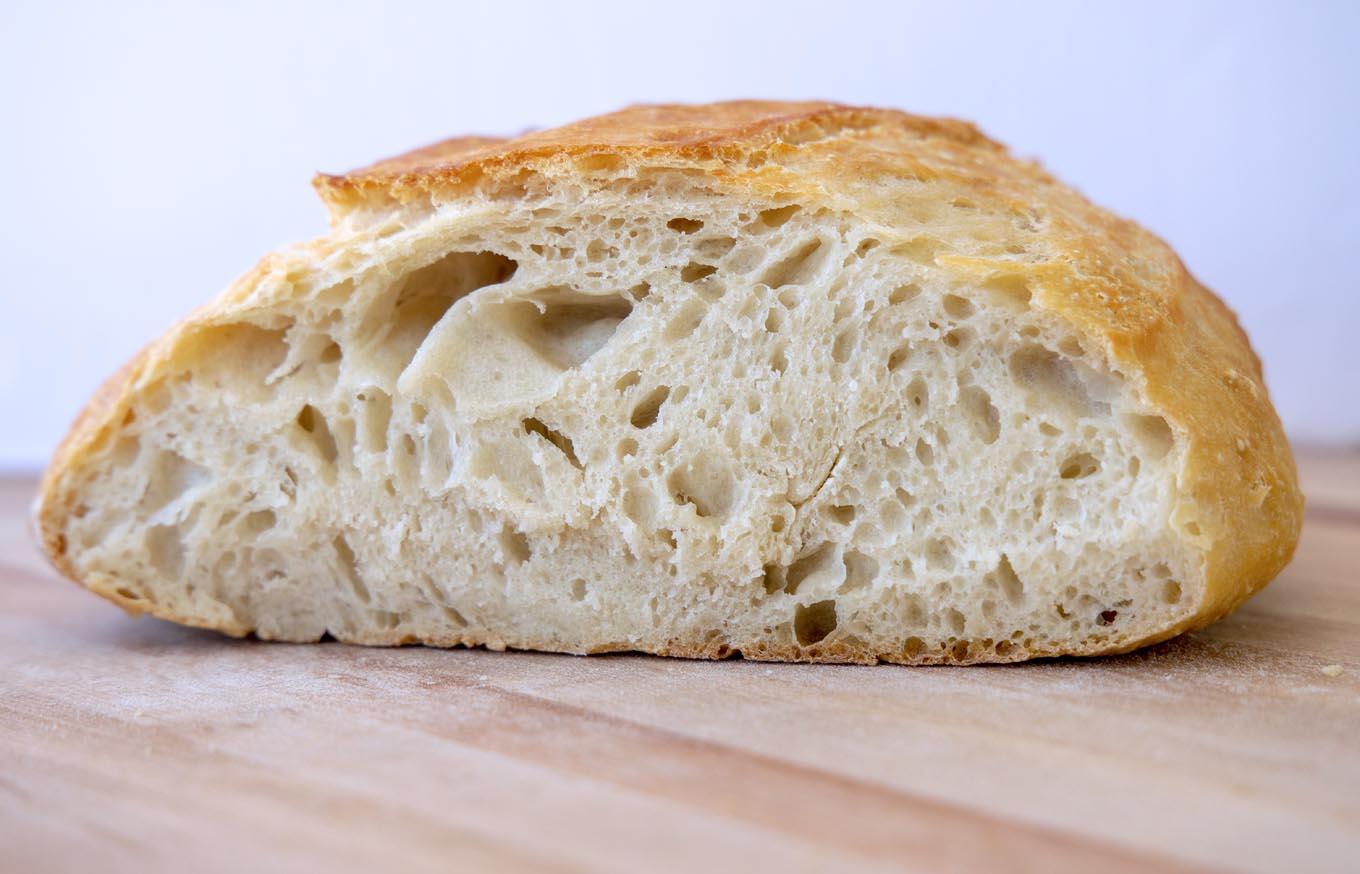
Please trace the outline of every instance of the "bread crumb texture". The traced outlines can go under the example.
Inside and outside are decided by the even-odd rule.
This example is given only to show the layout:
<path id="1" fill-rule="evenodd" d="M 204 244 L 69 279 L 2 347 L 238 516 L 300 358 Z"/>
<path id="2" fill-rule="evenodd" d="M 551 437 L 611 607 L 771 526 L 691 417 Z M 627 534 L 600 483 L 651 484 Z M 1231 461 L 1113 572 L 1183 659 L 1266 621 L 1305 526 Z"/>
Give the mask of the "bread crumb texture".
<path id="1" fill-rule="evenodd" d="M 967 663 L 1123 651 L 1215 620 L 1274 576 L 1292 553 L 1302 509 L 1292 462 L 1253 355 L 1230 313 L 1151 235 L 1100 210 L 963 123 L 824 104 L 747 103 L 638 108 L 513 140 L 461 139 L 317 183 L 333 214 L 328 236 L 270 255 L 216 300 L 156 341 L 99 392 L 59 451 L 46 477 L 38 516 L 47 553 L 65 574 L 130 610 L 266 639 L 529 648 L 578 653 L 630 650 L 694 657 L 856 662 Z"/>
<path id="2" fill-rule="evenodd" d="M 1321 672 L 1326 676 L 1330 678 L 1335 678 L 1341 676 L 1343 672 L 1342 666 L 1338 664 L 1331 664 L 1321 668 Z"/>

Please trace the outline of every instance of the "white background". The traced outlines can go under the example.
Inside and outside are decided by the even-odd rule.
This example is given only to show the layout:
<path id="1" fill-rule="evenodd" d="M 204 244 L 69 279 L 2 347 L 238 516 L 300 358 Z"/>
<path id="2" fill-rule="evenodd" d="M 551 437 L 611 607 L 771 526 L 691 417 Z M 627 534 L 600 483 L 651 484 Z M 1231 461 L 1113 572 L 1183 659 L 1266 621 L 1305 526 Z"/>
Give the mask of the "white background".
<path id="1" fill-rule="evenodd" d="M 703 101 L 734 97 L 823 98 L 967 117 L 1113 210 L 1135 218 L 1172 242 L 1191 269 L 1239 312 L 1262 358 L 1278 406 L 1295 441 L 1356 444 L 1360 431 L 1360 4 L 1066 3 L 639 2 L 382 4 L 237 2 L 213 11 L 192 3 L 28 3 L 0 14 L 0 257 L 0 469 L 41 467 L 74 413 L 105 375 L 176 318 L 211 297 L 270 248 L 324 231 L 324 216 L 307 183 L 314 170 L 340 171 L 453 134 L 517 132 L 643 101 Z"/>

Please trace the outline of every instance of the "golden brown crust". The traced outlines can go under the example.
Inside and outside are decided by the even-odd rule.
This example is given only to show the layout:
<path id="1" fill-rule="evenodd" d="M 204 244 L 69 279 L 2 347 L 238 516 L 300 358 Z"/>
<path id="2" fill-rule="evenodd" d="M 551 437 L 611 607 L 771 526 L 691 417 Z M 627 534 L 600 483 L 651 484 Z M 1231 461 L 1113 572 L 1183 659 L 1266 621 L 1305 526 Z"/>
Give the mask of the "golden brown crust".
<path id="1" fill-rule="evenodd" d="M 735 101 L 702 105 L 640 105 L 548 130 L 533 132 L 517 138 L 463 137 L 450 139 L 341 175 L 317 175 L 313 184 L 336 218 L 364 204 L 382 206 L 436 194 L 456 195 L 482 184 L 504 182 L 525 171 L 540 170 L 573 158 L 598 154 L 622 157 L 631 162 L 696 163 L 714 161 L 743 162 L 763 146 L 794 147 L 850 130 L 889 125 L 915 137 L 948 141 L 959 146 L 998 152 L 1002 149 L 966 122 L 915 116 L 895 111 L 845 106 L 826 102 Z"/>
<path id="2" fill-rule="evenodd" d="M 1205 595 L 1182 623 L 1149 638 L 1093 646 L 1088 653 L 1124 651 L 1215 621 L 1272 579 L 1291 557 L 1301 527 L 1302 505 L 1292 455 L 1263 383 L 1259 362 L 1230 310 L 1191 276 L 1168 246 L 1137 226 L 1097 208 L 1031 163 L 1017 160 L 967 123 L 834 104 L 742 101 L 698 106 L 641 106 L 512 139 L 469 137 L 449 140 L 339 176 L 318 176 L 314 183 L 336 222 L 379 214 L 403 204 L 515 193 L 528 175 L 581 180 L 594 158 L 628 167 L 659 166 L 699 170 L 730 190 L 799 197 L 835 206 L 891 229 L 918 223 L 892 194 L 903 182 L 947 179 L 1017 221 L 1039 226 L 1049 256 L 1040 263 L 1010 266 L 1033 292 L 1033 302 L 1082 331 L 1140 390 L 1145 401 L 1167 419 L 1185 448 L 1179 486 L 1183 501 L 1173 521 L 1205 551 Z M 61 572 L 76 579 L 61 532 L 77 504 L 82 467 L 97 445 L 117 428 L 143 373 L 156 368 L 159 345 L 153 344 L 100 389 L 57 452 L 42 487 L 38 520 L 45 550 Z M 879 653 L 841 645 L 813 654 L 793 646 L 748 652 L 750 657 L 789 660 L 942 662 L 1010 659 L 991 653 Z M 712 658 L 731 654 L 704 642 L 677 642 L 668 654 Z M 131 609 L 159 609 L 123 596 L 106 580 L 82 580 L 85 585 Z M 965 258 L 949 258 L 951 268 L 970 269 Z M 252 282 L 250 274 L 233 287 L 238 293 Z M 192 625 L 203 618 L 165 616 Z M 249 629 L 216 625 L 236 635 Z M 1062 654 L 1030 651 L 1014 657 Z"/>

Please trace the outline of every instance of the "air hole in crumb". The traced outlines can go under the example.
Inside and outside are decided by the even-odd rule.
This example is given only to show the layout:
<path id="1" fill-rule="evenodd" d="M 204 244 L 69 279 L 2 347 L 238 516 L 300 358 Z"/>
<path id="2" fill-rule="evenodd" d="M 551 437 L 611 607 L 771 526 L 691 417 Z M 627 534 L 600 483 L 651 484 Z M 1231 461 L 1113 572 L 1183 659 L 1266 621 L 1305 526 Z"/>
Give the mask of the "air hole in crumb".
<path id="1" fill-rule="evenodd" d="M 781 374 L 785 372 L 788 366 L 788 359 L 785 350 L 783 346 L 778 346 L 773 351 L 770 358 L 770 366 L 773 371 Z"/>
<path id="2" fill-rule="evenodd" d="M 401 281 L 391 310 L 366 316 L 360 331 L 361 336 L 373 335 L 386 323 L 386 333 L 379 348 L 382 355 L 394 372 L 400 372 L 408 365 L 431 331 L 455 302 L 474 290 L 508 280 L 516 271 L 518 263 L 497 253 L 485 252 L 452 252 L 409 274 Z"/>
<path id="3" fill-rule="evenodd" d="M 1115 622 L 1118 616 L 1118 611 L 1114 610 L 1106 610 L 1099 613 L 1097 623 L 1102 626 L 1108 626 Z"/>
<path id="4" fill-rule="evenodd" d="M 649 529 L 655 520 L 656 500 L 652 492 L 646 488 L 627 488 L 622 495 L 622 509 L 625 516 L 641 529 Z"/>
<path id="5" fill-rule="evenodd" d="M 573 601 L 580 602 L 585 599 L 587 592 L 587 584 L 583 579 L 577 578 L 572 581 L 570 588 L 570 596 Z"/>
<path id="6" fill-rule="evenodd" d="M 887 365 L 889 372 L 894 372 L 900 369 L 910 357 L 912 350 L 910 344 L 904 344 L 893 351 L 888 358 Z"/>
<path id="7" fill-rule="evenodd" d="M 154 525 L 147 530 L 145 544 L 152 567 L 164 578 L 173 581 L 178 581 L 184 567 L 184 545 L 178 526 Z"/>
<path id="8" fill-rule="evenodd" d="M 1000 431 L 1000 422 L 999 413 L 988 392 L 978 386 L 967 386 L 960 391 L 960 407 L 975 436 L 985 444 L 992 444 L 998 439 Z"/>
<path id="9" fill-rule="evenodd" d="M 304 433 L 310 436 L 310 441 L 321 456 L 328 464 L 335 462 L 338 452 L 336 441 L 329 428 L 326 418 L 314 406 L 307 404 L 300 411 L 296 419 L 298 425 Z"/>
<path id="10" fill-rule="evenodd" d="M 1016 383 L 1045 402 L 1065 410 L 1074 417 L 1085 416 L 1095 413 L 1108 413 L 1108 404 L 1096 395 L 1103 396 L 1110 387 L 1093 374 L 1088 378 L 1076 364 L 1045 347 L 1029 343 L 1012 354 L 1009 363 L 1010 372 Z"/>
<path id="11" fill-rule="evenodd" d="M 1174 444 L 1174 435 L 1167 421 L 1159 416 L 1137 415 L 1129 415 L 1125 417 L 1126 425 L 1136 438 L 1147 447 L 1152 457 L 1159 459 L 1165 457 L 1171 450 Z"/>
<path id="12" fill-rule="evenodd" d="M 922 465 L 931 465 L 933 462 L 933 450 L 930 444 L 922 438 L 918 438 L 915 448 L 915 455 Z"/>
<path id="13" fill-rule="evenodd" d="M 584 469 L 574 450 L 574 446 L 571 440 L 559 431 L 550 428 L 537 418 L 526 418 L 522 422 L 525 433 L 538 435 L 563 453 L 571 465 L 579 470 Z"/>
<path id="14" fill-rule="evenodd" d="M 736 240 L 731 237 L 717 237 L 702 240 L 696 244 L 695 250 L 697 254 L 710 262 L 724 257 L 736 246 Z"/>
<path id="15" fill-rule="evenodd" d="M 1162 590 L 1162 599 L 1165 604 L 1177 604 L 1181 600 L 1182 594 L 1182 590 L 1180 584 L 1174 580 L 1168 580 L 1163 583 Z"/>
<path id="16" fill-rule="evenodd" d="M 813 239 L 804 244 L 796 250 L 769 268 L 759 280 L 773 290 L 788 285 L 797 285 L 806 283 L 814 276 L 821 265 L 822 258 L 815 257 L 823 247 L 821 239 Z"/>
<path id="17" fill-rule="evenodd" d="M 788 222 L 801 208 L 796 203 L 787 206 L 763 210 L 758 213 L 758 219 L 760 223 L 769 228 L 777 228 Z"/>
<path id="18" fill-rule="evenodd" d="M 712 275 L 717 272 L 717 268 L 711 265 L 695 262 L 691 262 L 681 269 L 680 277 L 683 282 L 692 283 Z"/>
<path id="19" fill-rule="evenodd" d="M 217 383 L 219 373 L 231 373 L 234 385 L 263 386 L 287 358 L 290 350 L 286 328 L 268 328 L 248 322 L 202 327 L 198 335 L 201 339 L 202 359 L 194 362 L 194 369 L 208 376 L 208 382 Z M 130 425 L 135 419 L 135 410 L 128 409 L 123 424 Z M 224 386 L 228 382 L 224 377 L 221 382 Z"/>
<path id="20" fill-rule="evenodd" d="M 781 308 L 772 306 L 767 312 L 764 324 L 765 331 L 768 333 L 778 333 L 783 329 L 785 318 L 785 313 Z"/>
<path id="21" fill-rule="evenodd" d="M 953 542 L 948 538 L 933 538 L 926 542 L 925 554 L 927 561 L 932 568 L 949 571 L 954 569 L 956 562 L 954 555 Z"/>
<path id="22" fill-rule="evenodd" d="M 786 442 L 792 437 L 794 426 L 793 421 L 788 417 L 784 415 L 777 415 L 770 421 L 770 428 L 771 432 L 779 441 Z"/>
<path id="23" fill-rule="evenodd" d="M 988 575 L 988 579 L 995 584 L 1012 604 L 1019 604 L 1023 602 L 1025 590 L 1024 585 L 1011 564 L 1007 555 L 1003 553 L 995 569 Z"/>
<path id="24" fill-rule="evenodd" d="M 856 550 L 847 550 L 842 558 L 845 569 L 845 579 L 842 585 L 843 591 L 851 591 L 869 586 L 877 577 L 879 572 L 879 562 L 875 559 Z"/>
<path id="25" fill-rule="evenodd" d="M 671 390 L 668 386 L 660 386 L 647 394 L 633 409 L 630 420 L 633 427 L 639 429 L 646 429 L 653 425 L 657 420 L 661 408 L 668 398 Z"/>
<path id="26" fill-rule="evenodd" d="M 948 332 L 943 336 L 942 340 L 946 347 L 952 350 L 957 350 L 961 348 L 965 348 L 971 341 L 973 334 L 971 330 L 967 328 L 957 328 Z"/>
<path id="27" fill-rule="evenodd" d="M 1100 468 L 1100 461 L 1089 453 L 1081 453 L 1068 457 L 1060 466 L 1060 476 L 1064 479 L 1080 479 L 1096 473 Z"/>
<path id="28" fill-rule="evenodd" d="M 823 640 L 837 628 L 836 604 L 834 600 L 825 600 L 804 606 L 800 606 L 796 609 L 794 623 L 795 636 L 801 646 L 813 645 Z"/>
<path id="29" fill-rule="evenodd" d="M 833 571 L 837 556 L 835 544 L 823 543 L 813 551 L 801 557 L 788 566 L 785 575 L 785 591 L 790 594 L 796 594 L 802 584 L 809 579 Z"/>
<path id="30" fill-rule="evenodd" d="M 615 389 L 622 392 L 640 383 L 641 376 L 639 372 L 635 370 L 624 374 L 615 383 Z"/>
<path id="31" fill-rule="evenodd" d="M 527 537 L 520 531 L 513 529 L 503 529 L 499 535 L 499 543 L 505 559 L 517 565 L 526 562 L 531 556 L 531 548 Z"/>
<path id="32" fill-rule="evenodd" d="M 391 397 L 385 392 L 376 388 L 369 388 L 358 396 L 362 404 L 361 410 L 362 428 L 361 433 L 362 445 L 365 450 L 374 453 L 383 453 L 387 452 L 388 432 L 392 411 Z"/>
<path id="33" fill-rule="evenodd" d="M 337 535 L 332 542 L 342 576 L 349 585 L 356 598 L 362 603 L 367 604 L 371 602 L 371 595 L 360 574 L 356 557 L 350 545 L 344 535 Z"/>
<path id="34" fill-rule="evenodd" d="M 672 342 L 681 340 L 691 335 L 698 327 L 706 315 L 707 307 L 700 301 L 692 300 L 685 303 L 666 327 L 664 334 L 666 340 Z"/>
<path id="35" fill-rule="evenodd" d="M 111 459 L 115 467 L 121 468 L 129 466 L 135 461 L 141 450 L 141 445 L 139 437 L 135 435 L 126 435 L 119 438 L 114 447 Z"/>
<path id="36" fill-rule="evenodd" d="M 1068 356 L 1074 358 L 1079 358 L 1085 355 L 1085 351 L 1080 343 L 1073 338 L 1065 338 L 1059 344 L 1059 351 Z"/>
<path id="37" fill-rule="evenodd" d="M 852 523 L 856 516 L 856 508 L 852 505 L 835 505 L 830 508 L 829 513 L 833 520 L 842 525 L 848 525 Z"/>
<path id="38" fill-rule="evenodd" d="M 456 628 L 465 628 L 469 623 L 462 613 L 450 605 L 434 602 L 440 606 L 443 613 Z"/>
<path id="39" fill-rule="evenodd" d="M 762 583 L 766 595 L 771 595 L 783 589 L 786 584 L 786 575 L 785 570 L 782 566 L 770 564 L 763 567 Z"/>
<path id="40" fill-rule="evenodd" d="M 240 524 L 243 533 L 249 537 L 256 537 L 274 527 L 277 522 L 276 516 L 273 511 L 267 509 L 249 512 L 243 517 Z"/>
<path id="41" fill-rule="evenodd" d="M 965 319 L 971 316 L 975 310 L 974 305 L 967 299 L 957 295 L 947 294 L 942 298 L 942 304 L 945 312 L 952 317 L 958 319 Z"/>
<path id="42" fill-rule="evenodd" d="M 694 457 L 686 464 L 671 471 L 666 480 L 669 488 L 677 503 L 692 505 L 700 517 L 725 517 L 735 502 L 735 478 L 730 468 L 717 457 L 710 454 Z"/>
<path id="43" fill-rule="evenodd" d="M 588 262 L 594 263 L 598 263 L 609 258 L 617 257 L 618 253 L 617 248 L 609 246 L 602 240 L 593 240 L 588 245 L 586 249 L 586 257 Z"/>
<path id="44" fill-rule="evenodd" d="M 173 450 L 163 450 L 156 453 L 150 467 L 146 492 L 142 496 L 139 509 L 146 516 L 151 516 L 182 498 L 189 492 L 209 479 L 210 473 L 208 469 L 191 461 Z"/>
<path id="45" fill-rule="evenodd" d="M 703 228 L 705 223 L 700 220 L 692 219 L 681 217 L 676 217 L 667 222 L 667 227 L 684 234 L 691 234 Z"/>
<path id="46" fill-rule="evenodd" d="M 554 287 L 537 292 L 530 300 L 517 300 L 504 305 L 506 323 L 530 348 L 547 361 L 564 370 L 578 367 L 607 344 L 622 322 L 632 313 L 634 303 L 631 298 L 618 295 L 587 295 L 565 287 Z"/>
<path id="47" fill-rule="evenodd" d="M 916 283 L 909 283 L 895 287 L 889 296 L 889 304 L 896 305 L 907 302 L 919 296 L 921 292 L 921 288 Z"/>
<path id="48" fill-rule="evenodd" d="M 631 438 L 625 438 L 618 443 L 616 450 L 617 457 L 621 459 L 635 454 L 638 450 L 638 445 L 637 441 Z"/>
<path id="49" fill-rule="evenodd" d="M 844 364 L 849 360 L 853 352 L 857 337 L 848 330 L 839 334 L 834 340 L 832 350 L 832 357 L 837 363 Z"/>
<path id="50" fill-rule="evenodd" d="M 929 393 L 927 385 L 922 379 L 918 377 L 909 384 L 906 390 L 906 397 L 909 403 L 919 411 L 924 413 L 929 407 Z"/>

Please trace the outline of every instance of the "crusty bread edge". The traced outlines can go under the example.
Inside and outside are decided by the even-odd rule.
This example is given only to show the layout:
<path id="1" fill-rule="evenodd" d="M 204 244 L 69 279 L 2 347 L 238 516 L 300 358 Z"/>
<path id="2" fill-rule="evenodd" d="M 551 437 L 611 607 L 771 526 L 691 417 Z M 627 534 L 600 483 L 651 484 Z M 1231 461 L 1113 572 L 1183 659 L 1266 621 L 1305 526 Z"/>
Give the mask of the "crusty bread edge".
<path id="1" fill-rule="evenodd" d="M 1291 559 L 1302 525 L 1303 495 L 1299 492 L 1295 464 L 1277 415 L 1269 401 L 1258 360 L 1230 309 L 1191 276 L 1161 240 L 1082 201 L 1085 223 L 1071 228 L 1064 243 L 1074 248 L 1159 249 L 1172 261 L 1176 278 L 1165 305 L 1149 319 L 1145 311 L 1134 325 L 1115 322 L 1098 296 L 1069 276 L 1069 285 L 1059 293 L 1062 276 L 1045 274 L 1048 291 L 1036 302 L 1100 342 L 1112 358 L 1141 380 L 1143 397 L 1170 422 L 1185 445 L 1179 489 L 1192 499 L 1204 552 L 1205 594 L 1181 622 L 1138 638 L 1126 638 L 1083 648 L 1030 649 L 1015 659 L 999 658 L 994 652 L 923 653 L 877 652 L 835 643 L 810 651 L 793 646 L 764 646 L 741 653 L 750 659 L 912 664 L 1000 661 L 1057 655 L 1119 654 L 1206 626 L 1233 610 L 1272 579 Z M 687 162 L 732 163 L 757 149 L 790 148 L 785 139 L 814 147 L 816 135 L 833 138 L 841 132 L 887 122 L 927 135 L 994 152 L 1040 181 L 1052 181 L 1035 166 L 1012 161 L 1002 148 L 962 122 L 826 104 L 765 104 L 751 101 L 709 107 L 640 107 L 663 123 L 675 112 L 710 111 L 712 124 L 685 123 L 685 134 L 660 143 L 636 137 L 621 143 L 608 116 L 518 139 L 462 138 L 416 151 L 343 176 L 318 176 L 314 183 L 338 224 L 366 206 L 378 209 L 428 196 L 456 197 L 480 186 L 511 180 L 514 174 L 592 153 L 622 155 L 630 163 L 675 165 Z M 131 612 L 242 636 L 253 630 L 235 621 L 177 614 L 121 589 L 117 581 L 94 575 L 82 579 L 66 551 L 65 522 L 77 510 L 79 472 L 115 434 L 140 385 L 153 381 L 177 358 L 192 326 L 249 290 L 270 267 L 270 255 L 218 299 L 176 325 L 106 381 L 77 418 L 43 476 L 35 516 L 44 553 L 60 573 Z M 657 649 L 657 655 L 721 659 L 735 653 L 712 641 L 683 642 Z M 792 179 L 721 173 L 726 183 L 787 190 Z M 413 641 L 376 633 L 355 642 L 392 646 Z M 477 645 L 487 642 L 451 636 L 439 645 Z M 522 648 L 559 650 L 552 642 L 524 642 Z M 806 194 L 827 197 L 826 189 Z"/>

